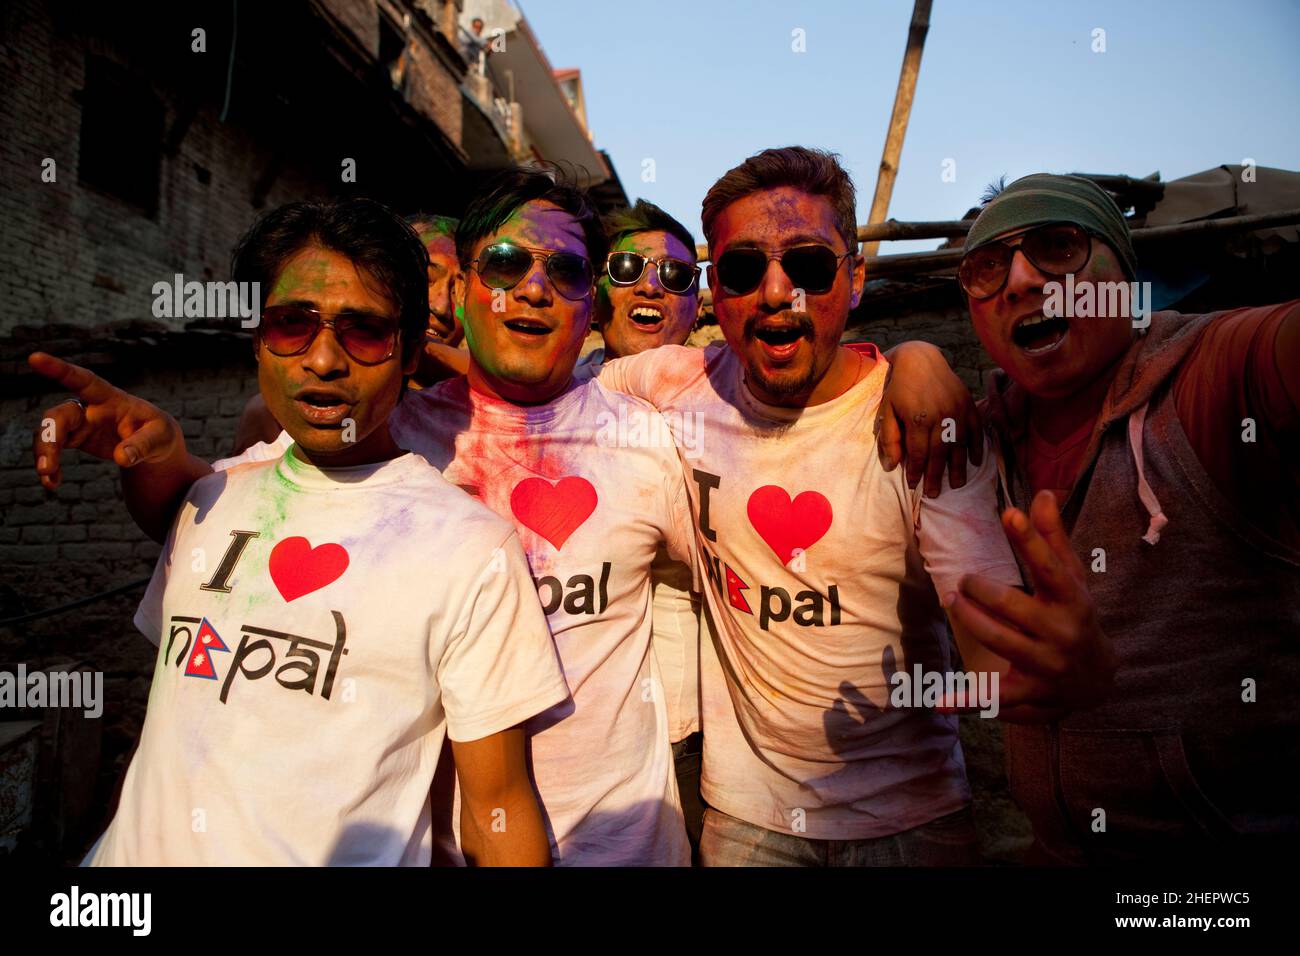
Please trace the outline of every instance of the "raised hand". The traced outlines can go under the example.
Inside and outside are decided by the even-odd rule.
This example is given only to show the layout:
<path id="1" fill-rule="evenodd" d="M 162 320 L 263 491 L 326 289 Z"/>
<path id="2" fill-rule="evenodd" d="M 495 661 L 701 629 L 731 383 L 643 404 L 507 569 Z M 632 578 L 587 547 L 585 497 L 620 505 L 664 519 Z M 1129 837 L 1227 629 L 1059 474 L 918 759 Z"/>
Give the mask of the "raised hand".
<path id="1" fill-rule="evenodd" d="M 1003 512 L 1002 521 L 1006 534 L 1031 579 L 1033 595 L 976 574 L 962 577 L 957 594 L 950 595 L 947 609 L 955 631 L 963 642 L 973 639 L 1004 662 L 1000 678 L 1001 718 L 1013 722 L 1033 722 L 1057 718 L 1063 712 L 1095 706 L 1111 691 L 1116 663 L 1111 643 L 1098 624 L 1094 604 L 1086 584 L 1086 572 L 1072 550 L 1051 491 L 1040 491 L 1032 502 L 1029 516 L 1014 507 Z"/>
<path id="2" fill-rule="evenodd" d="M 876 434 L 880 454 L 886 470 L 891 470 L 906 458 L 907 484 L 914 489 L 923 476 L 925 496 L 934 498 L 939 495 L 945 466 L 949 469 L 949 485 L 955 489 L 965 484 L 967 456 L 977 467 L 982 461 L 984 436 L 978 411 L 968 389 L 951 370 L 939 349 L 927 343 L 913 341 L 901 344 L 889 352 L 890 374 L 881 403 Z M 953 422 L 946 442 L 944 420 Z"/>
<path id="3" fill-rule="evenodd" d="M 126 469 L 143 463 L 159 462 L 184 452 L 184 440 L 179 424 L 172 417 L 148 402 L 130 395 L 86 369 L 41 352 L 29 356 L 28 363 L 35 371 L 67 388 L 76 397 L 45 410 L 33 433 L 33 451 L 37 472 L 43 486 L 52 490 L 61 484 L 61 453 L 64 448 L 76 448 L 101 459 L 111 460 Z"/>

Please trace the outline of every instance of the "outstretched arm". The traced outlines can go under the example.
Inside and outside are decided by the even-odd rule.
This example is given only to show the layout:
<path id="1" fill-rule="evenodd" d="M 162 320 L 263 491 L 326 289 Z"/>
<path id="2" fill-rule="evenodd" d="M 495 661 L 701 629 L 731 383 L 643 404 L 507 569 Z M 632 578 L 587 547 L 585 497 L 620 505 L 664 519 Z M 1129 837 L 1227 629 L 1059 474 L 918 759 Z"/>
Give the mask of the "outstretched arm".
<path id="1" fill-rule="evenodd" d="M 186 493 L 194 482 L 213 471 L 209 464 L 187 452 L 181 428 L 175 419 L 152 404 L 120 390 L 88 370 L 39 351 L 29 356 L 29 364 L 35 371 L 67 388 L 76 397 L 46 410 L 33 432 L 33 452 L 37 473 L 43 486 L 52 491 L 61 485 L 61 455 L 64 448 L 77 448 L 101 459 L 114 461 L 120 466 L 126 506 L 139 527 L 155 541 L 162 542 Z"/>

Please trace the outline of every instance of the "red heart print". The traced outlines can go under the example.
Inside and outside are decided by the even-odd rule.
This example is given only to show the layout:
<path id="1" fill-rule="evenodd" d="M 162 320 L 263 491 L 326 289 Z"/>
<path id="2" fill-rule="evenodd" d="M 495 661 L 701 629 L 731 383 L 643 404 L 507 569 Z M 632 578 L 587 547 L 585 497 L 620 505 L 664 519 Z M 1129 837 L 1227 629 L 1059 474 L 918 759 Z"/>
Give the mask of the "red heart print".
<path id="1" fill-rule="evenodd" d="M 826 497 L 815 491 L 804 491 L 791 501 L 789 494 L 780 486 L 768 485 L 756 489 L 750 496 L 747 507 L 748 517 L 753 527 L 785 565 L 790 561 L 796 549 L 806 550 L 825 535 L 832 523 L 832 508 Z"/>
<path id="2" fill-rule="evenodd" d="M 268 564 L 268 569 L 273 582 L 287 603 L 326 586 L 339 578 L 348 567 L 349 557 L 345 548 L 335 543 L 326 543 L 313 548 L 306 537 L 296 536 L 281 540 L 272 550 Z"/>
<path id="3" fill-rule="evenodd" d="M 511 496 L 511 510 L 518 521 L 551 543 L 559 551 L 571 535 L 594 511 L 598 500 L 596 491 L 588 480 L 575 476 L 567 476 L 560 479 L 554 486 L 547 480 L 535 477 L 522 480 L 513 490 Z"/>

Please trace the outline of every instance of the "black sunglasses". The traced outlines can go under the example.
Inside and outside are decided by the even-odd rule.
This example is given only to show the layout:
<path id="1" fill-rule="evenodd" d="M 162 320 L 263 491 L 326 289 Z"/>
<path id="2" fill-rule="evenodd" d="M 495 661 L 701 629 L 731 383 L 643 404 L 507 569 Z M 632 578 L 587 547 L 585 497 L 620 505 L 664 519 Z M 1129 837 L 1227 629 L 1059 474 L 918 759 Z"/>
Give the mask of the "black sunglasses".
<path id="1" fill-rule="evenodd" d="M 1077 274 L 1088 264 L 1091 252 L 1091 235 L 1082 227 L 1074 223 L 1060 222 L 1040 225 L 982 245 L 964 254 L 957 275 L 961 287 L 972 300 L 984 300 L 996 294 L 1005 286 L 1017 248 L 1021 251 L 1029 262 L 1042 273 L 1054 276 Z"/>
<path id="2" fill-rule="evenodd" d="M 494 289 L 512 289 L 530 272 L 534 260 L 542 259 L 545 273 L 551 284 L 560 295 L 569 300 L 581 300 L 591 293 L 594 279 L 591 263 L 586 256 L 568 252 L 531 248 L 507 242 L 498 242 L 484 248 L 472 264 L 485 286 Z"/>
<path id="3" fill-rule="evenodd" d="M 263 309 L 257 335 L 271 353 L 283 358 L 305 352 L 323 327 L 331 327 L 338 343 L 353 360 L 364 365 L 381 364 L 395 353 L 399 333 L 397 321 L 387 317 L 364 313 L 328 313 L 293 305 L 267 307 Z"/>
<path id="4" fill-rule="evenodd" d="M 699 267 L 680 259 L 669 257 L 654 259 L 631 251 L 622 251 L 609 254 L 606 261 L 606 272 L 611 283 L 620 286 L 630 286 L 639 283 L 649 264 L 655 264 L 660 285 L 668 292 L 680 295 L 686 294 L 695 286 L 701 271 Z"/>
<path id="5" fill-rule="evenodd" d="M 770 253 L 754 248 L 727 249 L 718 259 L 715 265 L 716 276 L 723 290 L 732 295 L 745 295 L 754 291 L 762 281 L 770 260 L 779 259 L 782 268 L 795 287 L 811 294 L 823 294 L 833 287 L 840 261 L 853 255 L 852 251 L 837 255 L 830 247 L 818 243 L 793 246 L 778 253 Z"/>

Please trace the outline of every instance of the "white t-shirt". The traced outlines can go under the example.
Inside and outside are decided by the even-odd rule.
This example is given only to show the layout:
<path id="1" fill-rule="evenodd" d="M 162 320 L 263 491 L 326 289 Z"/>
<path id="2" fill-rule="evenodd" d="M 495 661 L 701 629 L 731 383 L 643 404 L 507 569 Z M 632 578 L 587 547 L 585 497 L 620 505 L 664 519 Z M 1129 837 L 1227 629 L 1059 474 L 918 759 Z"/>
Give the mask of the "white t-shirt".
<path id="1" fill-rule="evenodd" d="M 595 381 L 577 382 L 551 403 L 526 407 L 491 399 L 470 389 L 463 376 L 405 395 L 388 422 L 397 443 L 429 459 L 449 480 L 516 525 L 573 699 L 529 722 L 530 761 L 557 865 L 689 865 L 690 854 L 672 761 L 665 689 L 656 656 L 651 653 L 651 565 L 661 545 L 671 557 L 694 568 L 691 510 L 671 434 L 656 412 L 643 402 L 610 392 Z M 274 446 L 262 445 L 245 453 L 250 459 L 269 454 Z"/>
<path id="2" fill-rule="evenodd" d="M 675 743 L 700 730 L 699 655 L 701 628 L 702 596 L 691 590 L 694 579 L 691 567 L 671 558 L 661 548 L 652 567 L 653 608 L 652 647 L 661 671 L 668 707 L 670 741 Z M 574 374 L 576 379 L 583 380 L 597 376 L 604 362 L 605 349 L 598 348 L 578 361 Z"/>
<path id="3" fill-rule="evenodd" d="M 431 855 L 430 788 L 444 740 L 473 741 L 514 726 L 569 697 L 514 528 L 455 488 L 416 454 L 356 468 L 319 470 L 290 453 L 271 461 L 240 465 L 197 481 L 183 504 L 135 619 L 138 627 L 159 649 L 140 745 L 129 767 L 117 815 L 86 859 L 92 865 L 428 865 Z"/>
<path id="4" fill-rule="evenodd" d="M 984 573 L 1000 581 L 1020 583 L 1018 570 L 996 514 L 993 455 L 961 487 L 929 500 L 907 487 L 903 468 L 885 473 L 874 448 L 873 425 L 889 366 L 870 346 L 863 350 L 876 366 L 844 394 L 827 403 L 796 410 L 758 403 L 744 385 L 742 365 L 724 342 L 701 349 L 667 346 L 605 364 L 598 381 L 652 402 L 677 431 L 691 427 L 704 441 L 679 441 L 710 587 L 705 589 L 721 652 L 702 651 L 703 796 L 709 805 L 759 826 L 816 839 L 866 839 L 900 832 L 959 809 L 970 800 L 955 718 L 927 709 L 891 709 L 889 675 L 921 664 L 927 672 L 949 669 L 949 639 L 935 592 L 952 590 L 962 573 Z"/>

